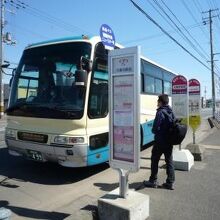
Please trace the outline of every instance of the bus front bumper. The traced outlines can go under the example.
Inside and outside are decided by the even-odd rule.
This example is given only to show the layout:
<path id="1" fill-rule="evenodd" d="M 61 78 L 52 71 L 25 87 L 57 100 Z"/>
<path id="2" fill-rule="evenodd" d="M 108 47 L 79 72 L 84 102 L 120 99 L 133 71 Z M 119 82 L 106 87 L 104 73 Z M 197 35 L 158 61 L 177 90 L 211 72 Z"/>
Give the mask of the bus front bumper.
<path id="1" fill-rule="evenodd" d="M 68 147 L 56 145 L 51 145 L 29 142 L 25 142 L 8 138 L 5 139 L 8 148 L 9 154 L 15 156 L 24 156 L 25 158 L 41 162 L 51 161 L 52 162 L 56 162 L 63 166 L 68 167 L 82 167 L 87 166 L 87 145 L 69 146 Z"/>

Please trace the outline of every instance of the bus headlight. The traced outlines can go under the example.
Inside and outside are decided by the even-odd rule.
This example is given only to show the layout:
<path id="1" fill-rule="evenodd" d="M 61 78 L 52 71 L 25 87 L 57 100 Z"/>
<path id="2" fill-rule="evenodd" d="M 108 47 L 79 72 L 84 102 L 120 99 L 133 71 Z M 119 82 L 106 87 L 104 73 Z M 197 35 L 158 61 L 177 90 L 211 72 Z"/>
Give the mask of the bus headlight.
<path id="1" fill-rule="evenodd" d="M 59 136 L 55 136 L 54 139 L 54 143 L 61 144 L 75 144 L 84 143 L 85 139 L 84 141 L 84 137 L 75 137 Z"/>
<path id="2" fill-rule="evenodd" d="M 5 136 L 11 138 L 16 138 L 16 131 L 12 129 L 6 128 L 5 132 Z"/>
<path id="3" fill-rule="evenodd" d="M 54 143 L 61 144 L 67 144 L 68 142 L 68 137 L 62 136 L 56 136 L 54 139 Z"/>

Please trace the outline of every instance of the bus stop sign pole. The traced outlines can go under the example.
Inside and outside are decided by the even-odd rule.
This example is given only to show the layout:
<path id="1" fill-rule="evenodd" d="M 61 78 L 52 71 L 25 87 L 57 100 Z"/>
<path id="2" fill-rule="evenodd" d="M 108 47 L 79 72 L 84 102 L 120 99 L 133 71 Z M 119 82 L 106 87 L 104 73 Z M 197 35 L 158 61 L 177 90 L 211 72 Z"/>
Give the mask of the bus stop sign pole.
<path id="1" fill-rule="evenodd" d="M 126 198 L 128 195 L 128 176 L 130 171 L 125 170 L 121 169 L 118 169 L 119 173 L 119 196 L 122 198 Z"/>
<path id="2" fill-rule="evenodd" d="M 110 121 L 109 125 L 110 143 L 110 165 L 113 169 L 117 169 L 119 173 L 119 193 L 121 198 L 126 198 L 128 194 L 128 178 L 129 172 L 138 172 L 140 165 L 140 161 L 139 157 L 140 153 L 140 47 L 136 47 L 124 48 L 123 49 L 113 50 L 109 52 L 109 73 L 110 77 L 109 81 L 109 99 L 110 115 L 109 119 Z"/>

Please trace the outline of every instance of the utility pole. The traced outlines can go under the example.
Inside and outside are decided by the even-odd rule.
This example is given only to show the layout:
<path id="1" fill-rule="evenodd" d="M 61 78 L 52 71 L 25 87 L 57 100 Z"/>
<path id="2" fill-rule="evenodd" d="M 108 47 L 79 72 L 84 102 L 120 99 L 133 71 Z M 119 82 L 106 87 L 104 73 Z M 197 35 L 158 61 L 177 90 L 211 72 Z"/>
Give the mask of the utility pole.
<path id="1" fill-rule="evenodd" d="M 213 46 L 212 31 L 212 10 L 209 10 L 209 19 L 210 23 L 209 21 L 210 26 L 209 24 L 210 30 L 210 48 L 211 64 L 211 69 L 212 85 L 212 104 L 213 114 L 213 118 L 215 118 L 215 85 L 214 70 L 214 61 L 213 57 L 214 59 L 213 50 Z"/>
<path id="2" fill-rule="evenodd" d="M 3 117 L 4 113 L 4 92 L 3 75 L 3 68 L 6 68 L 4 64 L 3 46 L 5 42 L 8 45 L 15 45 L 16 43 L 16 41 L 12 40 L 11 35 L 8 31 L 6 34 L 4 33 L 5 19 L 5 3 L 8 3 L 4 0 L 0 0 L 0 13 L 1 11 L 0 20 L 0 119 Z M 8 67 L 10 64 L 11 63 L 8 63 Z M 10 11 L 8 11 L 12 13 L 14 12 Z M 12 0 L 11 2 L 13 2 Z"/>
<path id="3" fill-rule="evenodd" d="M 213 16 L 212 13 L 214 11 L 218 11 L 218 9 L 211 9 L 208 11 L 202 12 L 204 13 L 208 13 L 209 15 L 209 17 L 204 19 L 208 19 L 209 20 L 208 24 L 209 22 L 210 39 L 210 49 L 211 65 L 211 74 L 212 90 L 212 115 L 214 119 L 215 117 L 215 106 L 216 102 L 215 91 L 215 80 L 214 65 L 214 61 L 213 46 L 212 29 L 212 21 L 213 23 L 212 19 L 213 17 L 217 17 L 218 16 Z M 206 25 L 206 22 L 205 23 Z"/>
<path id="4" fill-rule="evenodd" d="M 0 118 L 2 118 L 4 114 L 4 94 L 3 77 L 2 65 L 3 63 L 3 45 L 4 31 L 3 33 L 4 25 L 4 0 L 1 0 L 1 13 L 0 30 Z"/>

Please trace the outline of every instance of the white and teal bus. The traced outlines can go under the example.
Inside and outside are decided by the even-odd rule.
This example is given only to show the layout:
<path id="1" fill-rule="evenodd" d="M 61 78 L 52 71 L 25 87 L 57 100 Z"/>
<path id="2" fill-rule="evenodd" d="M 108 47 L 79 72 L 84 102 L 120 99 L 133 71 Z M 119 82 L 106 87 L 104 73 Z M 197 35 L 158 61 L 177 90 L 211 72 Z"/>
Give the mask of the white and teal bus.
<path id="1" fill-rule="evenodd" d="M 108 51 L 104 47 L 99 37 L 90 37 L 82 36 L 48 41 L 30 45 L 24 51 L 18 66 L 12 79 L 9 105 L 7 111 L 7 123 L 5 135 L 6 143 L 8 147 L 9 154 L 43 162 L 48 161 L 56 162 L 63 166 L 70 167 L 77 167 L 90 166 L 108 161 L 109 157 L 109 144 L 108 131 L 109 127 L 108 100 L 108 71 L 107 73 Z M 144 145 L 154 140 L 151 131 L 153 120 L 155 116 L 157 104 L 157 95 L 163 93 L 170 94 L 171 90 L 171 80 L 175 74 L 167 69 L 143 57 L 141 59 L 141 128 L 141 145 Z M 121 48 L 118 44 L 115 49 Z"/>

